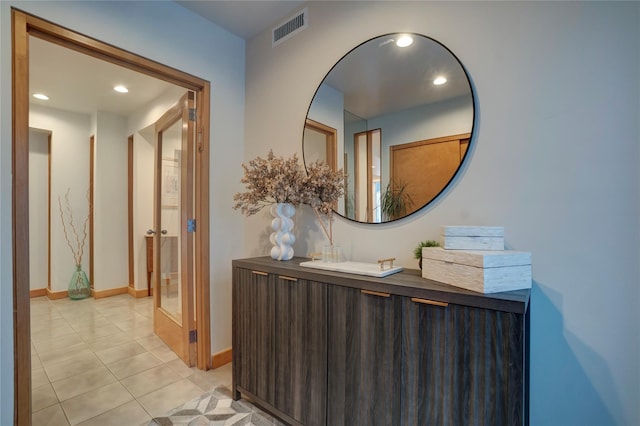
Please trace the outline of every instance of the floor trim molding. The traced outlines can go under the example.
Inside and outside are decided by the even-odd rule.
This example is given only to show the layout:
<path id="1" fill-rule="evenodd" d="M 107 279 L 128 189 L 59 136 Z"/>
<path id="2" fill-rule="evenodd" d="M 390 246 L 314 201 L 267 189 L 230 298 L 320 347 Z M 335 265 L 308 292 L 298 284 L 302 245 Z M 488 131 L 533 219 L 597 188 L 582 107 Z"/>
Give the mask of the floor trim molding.
<path id="1" fill-rule="evenodd" d="M 91 294 L 93 298 L 97 299 L 114 296 L 122 294 L 128 294 L 135 298 L 141 298 L 148 297 L 148 289 L 136 289 L 129 287 L 122 287 L 120 288 L 116 288 L 98 291 L 92 289 Z M 66 298 L 68 297 L 68 291 L 65 290 L 61 291 L 53 291 L 47 288 L 43 288 L 41 289 L 36 289 L 30 290 L 30 298 L 42 297 L 45 296 L 51 300 L 56 300 Z M 230 361 L 230 354 L 229 356 L 229 363 Z"/>
<path id="2" fill-rule="evenodd" d="M 128 294 L 128 291 L 129 287 L 127 286 L 125 287 L 115 288 L 104 290 L 96 291 L 95 289 L 92 291 L 94 299 L 98 299 L 117 295 L 122 294 Z"/>
<path id="3" fill-rule="evenodd" d="M 61 291 L 53 291 L 48 288 L 46 290 L 46 296 L 51 300 L 56 300 L 69 297 L 68 296 L 68 291 L 65 290 Z"/>
<path id="4" fill-rule="evenodd" d="M 232 361 L 232 348 L 229 348 L 222 351 L 216 353 L 212 355 L 212 368 L 214 369 L 220 367 L 229 363 Z"/>
<path id="5" fill-rule="evenodd" d="M 141 298 L 148 297 L 149 293 L 148 289 L 136 289 L 132 287 L 128 287 L 128 291 L 127 289 L 129 295 L 135 298 Z"/>
<path id="6" fill-rule="evenodd" d="M 45 296 L 47 295 L 47 288 L 42 288 L 40 289 L 34 289 L 30 290 L 30 298 Z"/>

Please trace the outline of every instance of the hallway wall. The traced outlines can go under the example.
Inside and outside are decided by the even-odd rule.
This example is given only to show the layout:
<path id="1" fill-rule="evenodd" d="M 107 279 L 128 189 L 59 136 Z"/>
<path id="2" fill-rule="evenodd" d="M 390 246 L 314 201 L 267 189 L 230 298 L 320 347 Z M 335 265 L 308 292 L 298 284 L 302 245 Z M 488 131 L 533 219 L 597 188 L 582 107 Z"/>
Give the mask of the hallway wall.
<path id="1" fill-rule="evenodd" d="M 60 215 L 59 199 L 64 210 L 66 208 L 65 195 L 69 189 L 69 204 L 74 216 L 74 223 L 80 233 L 89 210 L 87 195 L 89 187 L 89 138 L 91 134 L 91 115 L 82 114 L 39 106 L 33 104 L 30 108 L 30 126 L 51 131 L 52 135 L 51 145 L 51 288 L 53 292 L 66 291 L 72 274 L 75 270 L 75 259 L 66 241 Z M 85 242 L 85 253 L 82 260 L 83 270 L 88 273 L 89 259 L 88 251 L 89 237 Z M 44 216 L 48 213 L 44 210 L 37 213 Z M 68 228 L 68 233 L 73 241 L 73 236 Z"/>
<path id="2" fill-rule="evenodd" d="M 301 154 L 304 120 L 314 92 L 333 64 L 352 48 L 372 37 L 393 32 L 414 32 L 430 36 L 450 48 L 469 72 L 477 102 L 476 127 L 468 162 L 450 188 L 431 205 L 411 217 L 383 225 L 359 224 L 336 218 L 333 237 L 351 260 L 372 262 L 394 256 L 402 267 L 417 268 L 411 252 L 420 240 L 438 238 L 440 225 L 504 225 L 507 248 L 533 252 L 533 285 L 531 303 L 531 424 L 536 425 L 640 425 L 640 337 L 639 330 L 640 234 L 640 2 L 365 2 L 308 2 L 308 28 L 273 48 L 268 30 L 247 43 L 246 162 L 273 149 L 275 155 Z M 325 242 L 311 211 L 302 208 L 297 210 L 295 254 L 304 256 Z M 244 219 L 246 256 L 267 255 L 270 245 L 268 239 L 269 216 L 266 212 Z"/>

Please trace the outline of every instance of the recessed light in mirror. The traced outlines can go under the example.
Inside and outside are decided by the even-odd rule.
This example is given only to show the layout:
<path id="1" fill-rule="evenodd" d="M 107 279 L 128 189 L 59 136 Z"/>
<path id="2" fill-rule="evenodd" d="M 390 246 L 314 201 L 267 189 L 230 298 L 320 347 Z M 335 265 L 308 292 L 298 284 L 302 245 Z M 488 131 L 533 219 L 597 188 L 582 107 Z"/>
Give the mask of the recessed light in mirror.
<path id="1" fill-rule="evenodd" d="M 37 99 L 44 100 L 49 100 L 49 97 L 47 95 L 40 93 L 36 93 L 32 95 L 34 96 L 33 97 Z"/>
<path id="2" fill-rule="evenodd" d="M 407 35 L 401 35 L 396 42 L 397 47 L 405 47 L 409 46 L 413 43 L 413 39 L 411 36 Z"/>
<path id="3" fill-rule="evenodd" d="M 447 81 L 446 77 L 440 76 L 435 79 L 434 78 L 433 84 L 436 85 L 442 85 L 446 83 Z"/>
<path id="4" fill-rule="evenodd" d="M 128 89 L 124 86 L 122 85 L 118 85 L 114 87 L 114 90 L 120 93 L 128 93 Z"/>

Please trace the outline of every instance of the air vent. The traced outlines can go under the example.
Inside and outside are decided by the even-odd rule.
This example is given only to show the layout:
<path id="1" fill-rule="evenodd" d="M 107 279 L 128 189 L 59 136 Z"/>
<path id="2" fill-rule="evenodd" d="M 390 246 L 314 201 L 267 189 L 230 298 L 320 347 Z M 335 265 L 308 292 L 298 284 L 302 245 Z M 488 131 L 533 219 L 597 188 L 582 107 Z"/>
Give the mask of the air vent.
<path id="1" fill-rule="evenodd" d="M 306 8 L 296 14 L 296 15 L 272 30 L 272 46 L 275 46 L 303 30 L 307 27 L 308 20 L 307 17 L 307 10 Z"/>

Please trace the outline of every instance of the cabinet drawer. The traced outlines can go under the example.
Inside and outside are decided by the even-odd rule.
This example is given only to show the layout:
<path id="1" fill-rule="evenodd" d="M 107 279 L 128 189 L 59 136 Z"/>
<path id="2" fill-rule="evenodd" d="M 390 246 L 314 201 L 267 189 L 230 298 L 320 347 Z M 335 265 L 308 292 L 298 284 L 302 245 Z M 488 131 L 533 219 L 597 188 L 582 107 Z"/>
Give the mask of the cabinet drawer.
<path id="1" fill-rule="evenodd" d="M 400 367 L 401 343 L 399 330 L 401 317 L 400 298 L 387 293 L 369 291 L 336 286 L 328 286 L 328 390 L 328 404 L 327 425 L 400 425 L 400 396 L 401 382 Z"/>
<path id="2" fill-rule="evenodd" d="M 233 287 L 233 361 L 234 397 L 239 398 L 239 392 L 246 393 L 290 424 L 326 425 L 327 368 L 326 363 L 326 315 L 327 311 L 326 284 L 299 279 L 288 275 L 267 273 L 259 270 L 235 268 Z"/>
<path id="3" fill-rule="evenodd" d="M 275 327 L 274 308 L 275 296 L 274 287 L 275 281 L 272 276 L 258 271 L 236 268 L 234 272 L 234 280 L 232 294 L 233 312 L 232 316 L 233 338 L 233 367 L 234 387 L 238 386 L 255 395 L 259 395 L 267 402 L 272 404 L 275 400 L 275 379 L 273 370 L 270 365 L 273 360 L 275 350 L 273 336 L 273 331 Z"/>
<path id="4" fill-rule="evenodd" d="M 419 303 L 405 297 L 402 306 L 402 380 L 403 384 L 402 405 L 402 424 L 427 424 L 450 425 L 468 424 L 470 418 L 482 425 L 522 425 L 524 414 L 524 324 L 522 315 L 456 305 L 441 306 Z"/>

